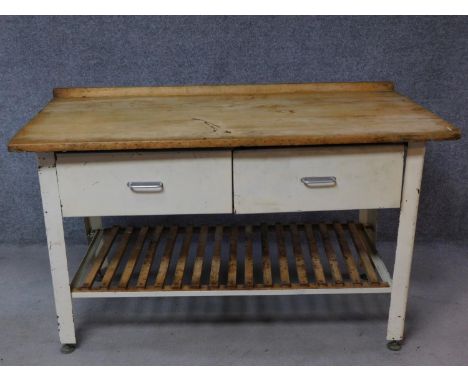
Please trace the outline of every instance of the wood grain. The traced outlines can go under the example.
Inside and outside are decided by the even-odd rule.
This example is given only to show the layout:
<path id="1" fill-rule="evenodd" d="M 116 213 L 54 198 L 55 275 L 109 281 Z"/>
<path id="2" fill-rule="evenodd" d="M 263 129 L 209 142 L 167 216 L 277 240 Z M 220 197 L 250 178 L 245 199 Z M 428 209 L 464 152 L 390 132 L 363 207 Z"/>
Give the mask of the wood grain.
<path id="1" fill-rule="evenodd" d="M 269 94 L 298 93 L 337 91 L 391 91 L 395 88 L 392 82 L 355 82 L 353 83 L 330 83 L 265 84 L 250 85 L 252 84 L 214 85 L 172 86 L 148 87 L 115 87 L 99 88 L 95 87 L 81 88 L 54 88 L 53 93 L 55 98 L 90 98 L 113 97 L 142 97 L 165 96 L 196 96 L 219 95 Z"/>
<path id="2" fill-rule="evenodd" d="M 237 284 L 237 252 L 238 230 L 234 225 L 231 229 L 230 243 L 229 250 L 230 254 L 228 268 L 228 274 L 227 287 L 231 288 L 235 288 Z"/>
<path id="3" fill-rule="evenodd" d="M 161 288 L 164 286 L 171 259 L 177 236 L 178 232 L 178 226 L 172 226 L 169 231 L 169 234 L 167 239 L 165 248 L 163 256 L 161 260 L 156 278 L 154 285 L 155 288 Z"/>
<path id="4" fill-rule="evenodd" d="M 157 226 L 154 231 L 146 256 L 141 267 L 136 287 L 139 288 L 145 288 L 147 284 L 149 275 L 157 249 L 159 243 L 161 239 L 162 233 L 165 227 L 161 226 Z"/>
<path id="5" fill-rule="evenodd" d="M 203 225 L 200 229 L 199 237 L 198 242 L 197 251 L 192 274 L 191 287 L 194 288 L 199 288 L 200 284 L 201 276 L 203 268 L 203 261 L 205 253 L 205 247 L 206 247 L 209 230 L 209 228 L 207 225 Z"/>
<path id="6" fill-rule="evenodd" d="M 341 224 L 335 222 L 333 225 L 342 253 L 344 259 L 347 267 L 349 275 L 353 283 L 359 285 L 362 283 L 360 278 L 358 269 L 353 258 L 352 253 L 348 244 Z"/>
<path id="7" fill-rule="evenodd" d="M 293 253 L 296 261 L 296 266 L 299 283 L 302 287 L 309 284 L 306 267 L 302 252 L 300 238 L 298 229 L 296 224 L 290 224 L 290 230 L 293 249 Z"/>
<path id="8" fill-rule="evenodd" d="M 331 273 L 336 284 L 343 284 L 343 280 L 336 254 L 331 241 L 328 230 L 328 226 L 324 223 L 319 223 L 319 231 L 321 235 L 323 242 L 326 255 L 328 259 Z"/>
<path id="9" fill-rule="evenodd" d="M 245 228 L 245 241 L 246 239 L 245 248 L 245 257 L 244 270 L 245 286 L 248 288 L 252 288 L 254 285 L 253 275 L 254 271 L 253 260 L 253 231 L 252 226 L 248 225 Z"/>
<path id="10" fill-rule="evenodd" d="M 94 259 L 90 270 L 82 286 L 84 289 L 92 287 L 98 273 L 118 233 L 119 227 L 115 226 L 111 229 L 105 231 L 104 235 L 103 244 L 98 254 Z"/>
<path id="11" fill-rule="evenodd" d="M 290 286 L 291 282 L 290 281 L 289 269 L 287 257 L 287 252 L 283 226 L 280 223 L 275 225 L 277 244 L 278 250 L 279 268 L 280 272 L 281 286 L 283 287 Z"/>
<path id="12" fill-rule="evenodd" d="M 219 283 L 219 277 L 221 262 L 222 238 L 223 240 L 223 226 L 216 226 L 214 240 L 214 248 L 211 266 L 210 277 L 210 287 L 218 287 Z"/>
<path id="13" fill-rule="evenodd" d="M 174 278 L 172 285 L 172 289 L 180 289 L 182 285 L 182 280 L 184 276 L 184 273 L 189 252 L 190 248 L 191 240 L 193 232 L 193 226 L 188 226 L 185 230 L 185 234 L 183 243 L 180 252 L 179 259 L 178 259 L 175 271 Z"/>
<path id="14" fill-rule="evenodd" d="M 285 85 L 188 87 L 168 88 L 145 88 L 61 89 L 55 91 L 56 97 L 9 142 L 9 150 L 34 152 L 195 148 L 314 145 L 397 142 L 455 139 L 460 138 L 460 131 L 442 119 L 405 97 L 393 91 L 390 83 L 336 83 L 332 84 L 307 84 Z"/>
<path id="15" fill-rule="evenodd" d="M 366 247 L 362 239 L 355 223 L 349 222 L 348 226 L 352 239 L 360 257 L 363 268 L 364 267 L 367 277 L 371 284 L 378 284 L 379 280 L 378 281 L 378 276 L 375 270 Z"/>
<path id="16" fill-rule="evenodd" d="M 377 292 L 374 288 L 388 288 L 391 278 L 382 261 L 367 248 L 367 236 L 361 224 L 350 223 L 346 224 L 289 224 L 233 226 L 216 226 L 211 229 L 206 225 L 181 228 L 174 226 L 166 228 L 160 225 L 153 228 L 144 227 L 140 229 L 127 228 L 99 229 L 92 250 L 85 256 L 71 285 L 72 293 L 117 293 L 121 296 L 130 296 L 121 293 L 133 292 L 137 293 L 150 292 L 175 292 L 180 296 L 198 292 L 192 295 L 202 295 L 206 292 L 228 293 L 250 290 L 315 290 L 315 294 L 328 289 L 342 290 L 346 293 L 364 293 L 358 289 L 367 289 L 371 292 Z M 102 282 L 94 282 L 96 275 L 106 257 L 112 260 Z M 359 275 L 360 269 L 355 263 L 356 254 L 367 263 L 364 267 L 369 281 L 362 282 Z M 309 260 L 311 260 L 315 280 L 310 280 L 311 274 Z M 338 263 L 348 270 L 342 273 L 338 267 Z M 308 244 L 311 258 L 305 258 Z M 323 265 L 330 262 L 326 273 Z M 261 255 L 261 271 L 259 259 L 256 255 Z M 195 256 L 191 256 L 192 250 L 196 250 Z M 357 292 L 345 292 L 351 288 Z"/>
<path id="17" fill-rule="evenodd" d="M 272 286 L 272 268 L 271 264 L 269 247 L 268 234 L 268 226 L 265 224 L 261 224 L 261 236 L 262 258 L 263 282 L 265 286 Z"/>
<path id="18" fill-rule="evenodd" d="M 326 280 L 322 264 L 321 264 L 317 242 L 315 238 L 313 228 L 311 224 L 305 224 L 305 227 L 304 227 L 307 238 L 312 265 L 317 285 L 326 285 Z"/>
<path id="19" fill-rule="evenodd" d="M 130 256 L 126 264 L 123 272 L 120 279 L 118 287 L 121 288 L 127 288 L 132 275 L 144 244 L 148 232 L 150 227 L 145 226 L 140 229 L 137 239 Z"/>
<path id="20" fill-rule="evenodd" d="M 101 288 L 108 289 L 110 286 L 117 269 L 119 266 L 123 256 L 128 246 L 130 238 L 133 232 L 133 227 L 127 227 L 120 242 L 116 253 L 112 260 L 109 264 L 101 282 Z"/>

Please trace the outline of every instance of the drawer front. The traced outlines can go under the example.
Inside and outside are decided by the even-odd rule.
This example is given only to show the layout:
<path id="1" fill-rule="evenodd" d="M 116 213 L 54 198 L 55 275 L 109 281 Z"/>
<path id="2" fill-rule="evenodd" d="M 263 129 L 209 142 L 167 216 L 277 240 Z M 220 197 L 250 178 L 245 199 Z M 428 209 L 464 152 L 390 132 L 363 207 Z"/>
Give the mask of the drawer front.
<path id="1" fill-rule="evenodd" d="M 237 213 L 258 213 L 358 209 L 399 208 L 400 204 L 404 157 L 404 145 L 381 145 L 369 146 L 360 146 L 322 147 L 254 150 L 240 150 L 234 152 L 234 208 Z"/>
<path id="2" fill-rule="evenodd" d="M 75 153 L 57 154 L 57 171 L 63 216 L 108 216 L 131 215 L 185 214 L 232 213 L 232 196 L 231 151 L 168 151 L 162 152 L 111 153 L 95 153 L 91 154 Z M 127 182 L 151 182 L 152 187 L 143 189 L 136 187 L 130 188 Z"/>

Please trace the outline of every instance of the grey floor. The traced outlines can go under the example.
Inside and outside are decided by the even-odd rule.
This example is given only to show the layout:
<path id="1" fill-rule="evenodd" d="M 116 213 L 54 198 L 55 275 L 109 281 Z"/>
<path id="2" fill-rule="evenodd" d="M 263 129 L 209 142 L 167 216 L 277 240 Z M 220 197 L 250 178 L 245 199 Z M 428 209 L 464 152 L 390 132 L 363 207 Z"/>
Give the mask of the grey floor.
<path id="1" fill-rule="evenodd" d="M 52 365 L 63 364 L 86 365 L 104 364 L 125 365 L 324 365 L 429 365 L 468 364 L 468 243 L 430 243 L 418 243 L 416 247 L 407 323 L 407 340 L 401 352 L 389 352 L 385 346 L 386 318 L 389 300 L 387 295 L 259 297 L 81 300 L 73 301 L 79 347 L 72 355 L 61 355 L 59 347 L 46 246 L 0 246 L 0 365 Z M 382 258 L 391 265 L 394 248 L 392 243 L 384 243 L 379 246 Z M 84 249 L 80 245 L 69 248 L 71 263 L 76 263 Z"/>

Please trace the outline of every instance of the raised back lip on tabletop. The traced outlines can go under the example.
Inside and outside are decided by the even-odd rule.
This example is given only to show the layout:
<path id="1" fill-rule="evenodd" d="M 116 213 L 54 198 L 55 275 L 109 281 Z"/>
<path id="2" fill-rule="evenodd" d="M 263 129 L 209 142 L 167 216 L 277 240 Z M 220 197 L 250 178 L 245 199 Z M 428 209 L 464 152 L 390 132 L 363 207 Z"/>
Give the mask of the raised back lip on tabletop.
<path id="1" fill-rule="evenodd" d="M 54 98 L 89 98 L 112 97 L 142 97 L 165 96 L 202 96 L 219 95 L 278 94 L 318 92 L 357 91 L 369 92 L 394 91 L 394 83 L 387 81 L 379 82 L 333 82 L 299 83 L 257 84 L 231 84 L 209 85 L 159 86 L 139 87 L 91 87 L 57 88 L 53 89 L 53 94 Z"/>

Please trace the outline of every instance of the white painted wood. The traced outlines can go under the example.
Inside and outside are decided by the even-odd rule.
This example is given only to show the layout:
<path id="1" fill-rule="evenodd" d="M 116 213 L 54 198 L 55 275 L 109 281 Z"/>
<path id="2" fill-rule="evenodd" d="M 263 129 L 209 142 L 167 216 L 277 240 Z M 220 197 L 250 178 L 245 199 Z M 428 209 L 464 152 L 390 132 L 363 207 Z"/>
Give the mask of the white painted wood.
<path id="1" fill-rule="evenodd" d="M 103 228 L 102 219 L 100 216 L 94 216 L 92 217 L 84 217 L 84 219 L 85 231 L 87 236 L 88 244 L 92 244 L 91 243 L 93 239 L 93 232 L 97 232 L 95 231 Z"/>
<path id="2" fill-rule="evenodd" d="M 103 227 L 102 218 L 99 216 L 93 216 L 89 217 L 84 217 L 85 226 L 88 236 L 92 230 L 93 231 L 104 228 Z"/>
<path id="3" fill-rule="evenodd" d="M 369 254 L 371 257 L 375 267 L 379 275 L 383 281 L 388 283 L 390 287 L 392 286 L 393 282 L 390 274 L 381 258 L 374 253 Z"/>
<path id="4" fill-rule="evenodd" d="M 52 278 L 53 288 L 60 340 L 62 344 L 75 344 L 76 342 L 73 318 L 70 286 L 63 228 L 63 222 L 61 210 L 55 163 L 55 157 L 53 153 L 40 153 L 38 157 L 39 166 L 38 170 L 47 239 Z"/>
<path id="5" fill-rule="evenodd" d="M 412 259 L 419 199 L 425 152 L 425 147 L 424 143 L 409 143 L 407 150 L 400 215 L 397 244 L 393 277 L 393 282 L 389 315 L 387 335 L 387 340 L 399 340 L 403 339 L 404 327 Z"/>
<path id="6" fill-rule="evenodd" d="M 361 145 L 359 146 L 319 147 L 277 149 L 241 150 L 234 151 L 234 208 L 237 213 L 257 213 L 359 209 L 396 208 L 400 206 L 404 145 Z M 337 185 L 330 187 L 307 188 L 301 181 L 301 177 L 330 177 L 336 177 Z"/>
<path id="7" fill-rule="evenodd" d="M 234 152 L 234 200 L 236 213 L 355 209 L 360 209 L 360 222 L 376 227 L 376 209 L 397 207 L 401 205 L 400 222 L 393 280 L 382 262 L 375 253 L 371 255 L 379 275 L 391 285 L 387 288 L 328 288 L 306 289 L 164 291 L 105 291 L 93 292 L 77 291 L 70 293 L 69 280 L 61 216 L 86 216 L 90 227 L 97 229 L 102 227 L 101 216 L 232 212 L 231 152 L 227 150 L 217 151 L 186 151 L 122 153 L 59 153 L 56 168 L 54 154 L 48 153 L 39 156 L 39 173 L 48 241 L 55 301 L 62 343 L 76 343 L 73 320 L 71 298 L 204 296 L 391 293 L 387 339 L 402 340 L 406 308 L 420 186 L 424 157 L 424 144 L 412 142 L 408 145 L 402 194 L 403 163 L 403 145 L 387 145 L 250 150 L 238 150 Z M 145 194 L 133 193 L 127 186 L 127 181 L 161 181 L 165 184 L 163 193 Z M 299 180 L 306 176 L 334 176 L 337 180 L 336 187 L 308 188 Z M 93 245 L 83 262 L 89 261 L 96 249 Z M 79 285 L 83 275 L 77 274 L 73 282 Z"/>
<path id="8" fill-rule="evenodd" d="M 370 210 L 359 210 L 359 222 L 363 224 L 364 228 L 369 239 L 373 247 L 375 248 L 376 242 L 377 220 L 377 210 Z"/>
<path id="9" fill-rule="evenodd" d="M 93 216 L 91 217 L 85 217 L 84 220 L 85 228 L 89 245 L 91 245 L 93 238 L 94 233 L 103 228 L 102 217 L 98 216 Z M 106 269 L 108 265 L 108 261 L 107 257 L 106 257 L 102 265 L 102 269 Z"/>
<path id="10" fill-rule="evenodd" d="M 371 257 L 376 269 L 383 281 L 387 282 L 391 287 L 392 283 L 392 278 L 381 258 L 377 255 L 376 244 L 377 217 L 377 210 L 359 210 L 359 221 L 363 226 L 370 244 L 373 252 L 369 253 Z"/>
<path id="11" fill-rule="evenodd" d="M 222 290 L 208 290 L 186 291 L 182 290 L 174 291 L 169 290 L 167 291 L 104 291 L 86 292 L 76 291 L 72 292 L 72 297 L 76 298 L 131 297 L 180 297 L 227 296 L 278 295 L 299 295 L 334 294 L 364 294 L 391 293 L 391 287 L 369 288 L 332 288 L 302 289 L 289 289 L 235 290 L 230 289 Z"/>
<path id="12" fill-rule="evenodd" d="M 74 216 L 102 216 L 135 215 L 232 213 L 232 195 L 231 152 L 227 150 L 212 150 L 210 151 L 169 151 L 125 153 L 71 153 L 57 154 L 57 168 L 63 215 L 67 217 Z M 127 186 L 127 182 L 146 182 L 149 181 L 162 181 L 164 186 L 163 192 L 145 193 L 135 193 Z"/>

